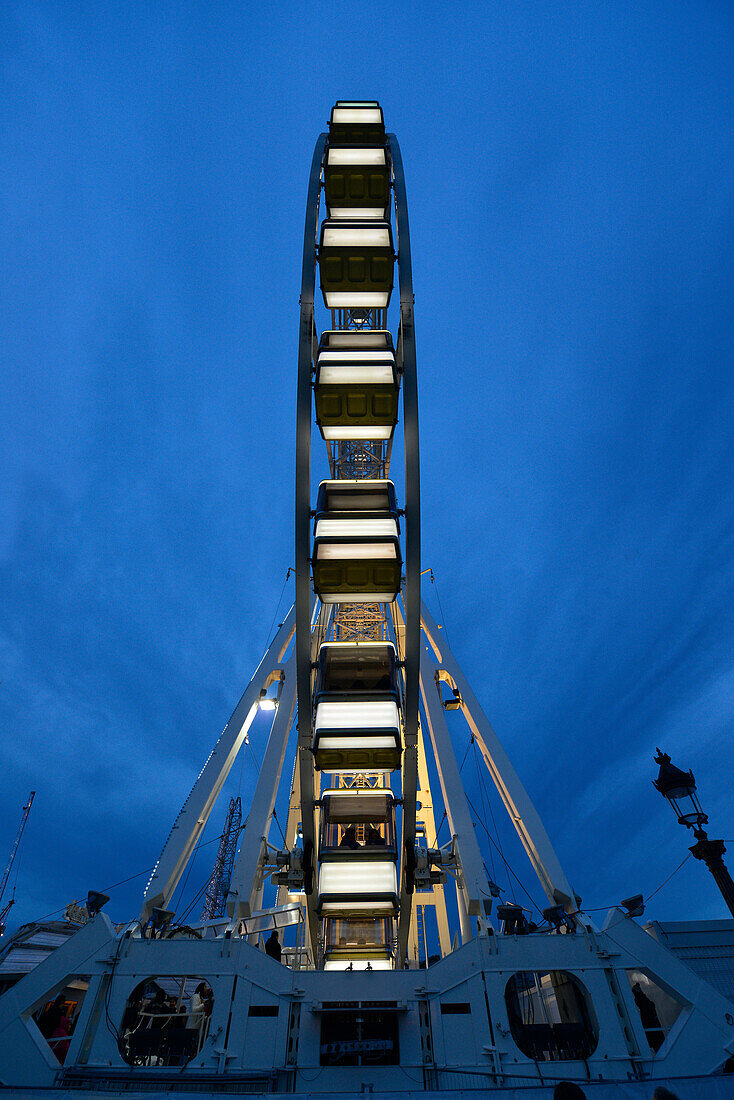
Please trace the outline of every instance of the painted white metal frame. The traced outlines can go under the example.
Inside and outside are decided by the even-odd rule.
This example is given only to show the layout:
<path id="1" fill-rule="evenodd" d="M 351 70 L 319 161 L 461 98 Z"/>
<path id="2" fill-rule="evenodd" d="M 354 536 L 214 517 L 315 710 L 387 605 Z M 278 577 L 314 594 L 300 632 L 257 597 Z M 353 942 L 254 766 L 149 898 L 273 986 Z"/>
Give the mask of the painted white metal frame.
<path id="1" fill-rule="evenodd" d="M 246 742 L 247 735 L 257 710 L 261 690 L 280 678 L 282 660 L 293 637 L 295 626 L 295 609 L 291 608 L 203 767 L 170 832 L 144 893 L 144 901 L 138 920 L 146 924 L 153 908 L 166 908 L 206 825 L 211 812 L 239 752 Z"/>
<path id="2" fill-rule="evenodd" d="M 551 905 L 560 904 L 570 913 L 577 912 L 576 898 L 540 818 L 521 781 L 446 642 L 445 635 L 440 633 L 427 608 L 422 605 L 421 624 L 435 656 L 435 662 L 430 662 L 440 678 L 459 690 L 461 698 L 461 709 L 479 747 L 486 765 Z M 447 760 L 445 724 L 442 705 L 435 706 L 435 685 L 431 683 L 423 685 L 432 737 L 436 734 L 438 747 L 437 759 Z M 447 814 L 455 812 L 467 802 L 457 773 L 453 774 L 450 762 L 445 774 L 448 779 L 444 798 Z M 424 680 L 430 675 L 429 664 L 424 651 Z"/>

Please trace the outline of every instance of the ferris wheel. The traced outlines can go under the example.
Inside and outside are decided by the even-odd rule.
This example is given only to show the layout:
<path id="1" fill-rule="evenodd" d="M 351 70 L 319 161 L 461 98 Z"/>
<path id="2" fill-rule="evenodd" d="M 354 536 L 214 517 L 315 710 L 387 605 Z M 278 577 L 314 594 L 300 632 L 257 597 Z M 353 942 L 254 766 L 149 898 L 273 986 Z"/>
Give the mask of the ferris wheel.
<path id="1" fill-rule="evenodd" d="M 262 911 L 266 886 L 277 886 L 277 913 L 302 906 L 309 966 L 319 969 L 394 969 L 428 960 L 428 917 L 442 956 L 451 951 L 444 885 L 455 885 L 462 943 L 487 927 L 497 891 L 485 871 L 445 714 L 460 710 L 551 904 L 571 920 L 577 902 L 539 817 L 442 634 L 421 599 L 420 483 L 417 374 L 409 225 L 403 165 L 397 138 L 386 130 L 378 101 L 337 101 L 313 152 L 307 193 L 300 300 L 295 481 L 295 603 L 274 638 L 185 802 L 146 889 L 141 920 L 169 903 L 258 710 L 267 704 L 276 711 L 229 885 L 226 908 L 232 919 L 246 922 Z M 275 847 L 268 838 L 293 721 L 297 721 L 297 746 L 283 846 Z M 450 834 L 450 843 L 438 848 L 423 726 L 427 730 Z M 402 484 L 392 481 L 391 460 L 397 431 L 403 432 L 404 468 Z M 318 432 L 326 451 L 322 480 L 312 485 L 312 442 Z"/>

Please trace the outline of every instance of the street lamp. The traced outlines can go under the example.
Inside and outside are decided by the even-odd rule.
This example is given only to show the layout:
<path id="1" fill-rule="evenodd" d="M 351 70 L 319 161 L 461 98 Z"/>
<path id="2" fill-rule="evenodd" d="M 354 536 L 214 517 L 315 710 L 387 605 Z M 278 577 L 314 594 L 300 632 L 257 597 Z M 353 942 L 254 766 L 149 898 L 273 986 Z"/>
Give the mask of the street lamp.
<path id="1" fill-rule="evenodd" d="M 673 765 L 670 756 L 658 748 L 655 761 L 659 766 L 659 775 L 652 783 L 668 801 L 676 816 L 679 823 L 693 830 L 697 843 L 689 848 L 694 857 L 705 862 L 714 879 L 730 912 L 734 917 L 734 883 L 723 861 L 726 849 L 723 840 L 710 840 L 703 826 L 708 824 L 708 817 L 702 808 L 696 792 L 696 785 L 692 771 L 685 772 Z"/>

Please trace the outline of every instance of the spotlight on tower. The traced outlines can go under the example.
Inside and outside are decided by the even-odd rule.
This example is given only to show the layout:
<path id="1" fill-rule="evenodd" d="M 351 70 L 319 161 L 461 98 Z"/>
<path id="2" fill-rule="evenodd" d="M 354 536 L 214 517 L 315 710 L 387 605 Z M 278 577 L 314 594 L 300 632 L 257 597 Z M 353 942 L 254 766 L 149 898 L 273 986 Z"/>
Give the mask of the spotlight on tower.
<path id="1" fill-rule="evenodd" d="M 175 912 L 161 908 L 153 908 L 151 912 L 150 924 L 153 938 L 159 937 L 168 927 L 175 916 Z"/>
<path id="2" fill-rule="evenodd" d="M 644 914 L 645 906 L 642 893 L 623 900 L 619 903 L 626 911 L 628 916 L 634 918 Z"/>
<path id="3" fill-rule="evenodd" d="M 110 900 L 108 895 L 93 890 L 88 892 L 86 906 L 87 911 L 90 919 L 98 914 L 106 903 Z"/>
<path id="4" fill-rule="evenodd" d="M 267 711 L 274 711 L 277 706 L 277 699 L 267 696 L 266 689 L 262 689 L 260 693 L 258 704 L 260 710 Z"/>

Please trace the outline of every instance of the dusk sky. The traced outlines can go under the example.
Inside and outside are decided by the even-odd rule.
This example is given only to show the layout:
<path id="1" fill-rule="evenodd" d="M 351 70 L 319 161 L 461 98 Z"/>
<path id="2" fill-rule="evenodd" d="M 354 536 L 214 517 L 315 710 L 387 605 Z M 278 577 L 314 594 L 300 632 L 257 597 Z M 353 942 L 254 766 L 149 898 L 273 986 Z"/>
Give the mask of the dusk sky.
<path id="1" fill-rule="evenodd" d="M 425 596 L 546 824 L 568 876 L 590 910 L 657 889 L 693 843 L 652 786 L 656 745 L 695 773 L 713 835 L 734 843 L 734 643 L 732 558 L 734 14 L 728 2 L 516 0 L 448 6 L 440 3 L 143 4 L 11 3 L 0 10 L 2 248 L 0 454 L 0 872 L 5 863 L 30 789 L 37 791 L 19 862 L 11 929 L 132 876 L 107 905 L 113 920 L 131 919 L 175 816 L 294 595 L 292 579 L 277 604 L 292 556 L 298 310 L 304 207 L 312 148 L 337 98 L 378 98 L 403 150 L 411 225 L 421 425 L 423 565 L 436 575 Z M 646 919 L 723 918 L 727 911 L 706 869 L 690 858 L 650 902 Z M 249 802 L 268 727 L 260 717 L 225 789 Z M 534 899 L 542 894 L 496 796 L 491 804 L 505 854 Z M 178 913 L 209 876 L 217 842 L 197 854 Z M 473 804 L 492 832 L 470 747 L 462 772 Z M 460 763 L 469 739 L 459 717 L 450 723 Z M 220 832 L 227 799 L 215 811 L 205 840 Z M 314 477 L 327 474 L 323 446 L 315 447 Z"/>

